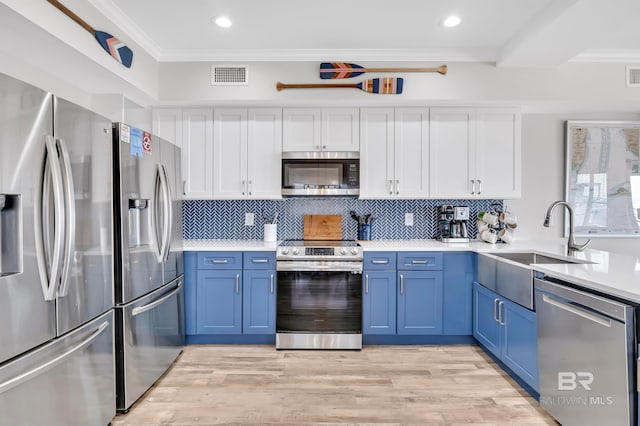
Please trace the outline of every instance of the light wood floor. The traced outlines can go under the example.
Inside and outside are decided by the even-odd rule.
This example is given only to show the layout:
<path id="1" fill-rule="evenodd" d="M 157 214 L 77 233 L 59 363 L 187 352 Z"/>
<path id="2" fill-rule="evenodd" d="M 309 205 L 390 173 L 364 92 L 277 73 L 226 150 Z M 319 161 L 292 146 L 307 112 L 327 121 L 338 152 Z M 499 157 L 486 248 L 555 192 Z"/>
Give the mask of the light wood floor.
<path id="1" fill-rule="evenodd" d="M 445 424 L 481 424 L 490 425 L 557 424 L 537 403 L 476 346 L 368 346 L 361 351 L 276 351 L 273 346 L 209 346 L 187 346 L 181 356 L 164 377 L 138 401 L 128 414 L 116 416 L 111 425 L 203 425 L 226 424 L 404 424 L 428 425 Z"/>

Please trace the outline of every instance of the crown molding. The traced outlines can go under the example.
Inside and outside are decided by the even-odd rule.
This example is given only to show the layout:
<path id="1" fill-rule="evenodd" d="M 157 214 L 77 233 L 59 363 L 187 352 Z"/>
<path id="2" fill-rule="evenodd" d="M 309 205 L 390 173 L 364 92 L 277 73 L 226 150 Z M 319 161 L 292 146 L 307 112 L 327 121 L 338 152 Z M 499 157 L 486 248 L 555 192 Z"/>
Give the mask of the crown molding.
<path id="1" fill-rule="evenodd" d="M 591 50 L 585 50 L 568 61 L 570 62 L 593 63 L 640 63 L 640 50 L 632 49 L 620 49 L 598 50 L 593 49 Z"/>
<path id="2" fill-rule="evenodd" d="M 139 25 L 126 14 L 111 0 L 88 0 L 96 9 L 112 22 L 117 24 L 120 29 L 135 43 L 139 45 L 143 49 L 158 62 L 162 54 L 163 50 L 145 31 L 141 29 Z"/>

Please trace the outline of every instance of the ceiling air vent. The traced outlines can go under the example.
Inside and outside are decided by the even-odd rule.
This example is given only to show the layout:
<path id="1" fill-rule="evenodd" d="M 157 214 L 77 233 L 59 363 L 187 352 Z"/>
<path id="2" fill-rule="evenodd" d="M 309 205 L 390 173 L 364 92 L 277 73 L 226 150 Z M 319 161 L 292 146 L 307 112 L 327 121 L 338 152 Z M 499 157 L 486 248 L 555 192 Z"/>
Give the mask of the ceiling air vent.
<path id="1" fill-rule="evenodd" d="M 626 82 L 627 87 L 640 87 L 640 67 L 627 67 L 626 70 L 627 71 L 626 76 L 627 77 Z"/>
<path id="2" fill-rule="evenodd" d="M 211 70 L 211 85 L 214 86 L 248 85 L 248 68 L 244 66 L 220 66 L 212 65 Z"/>

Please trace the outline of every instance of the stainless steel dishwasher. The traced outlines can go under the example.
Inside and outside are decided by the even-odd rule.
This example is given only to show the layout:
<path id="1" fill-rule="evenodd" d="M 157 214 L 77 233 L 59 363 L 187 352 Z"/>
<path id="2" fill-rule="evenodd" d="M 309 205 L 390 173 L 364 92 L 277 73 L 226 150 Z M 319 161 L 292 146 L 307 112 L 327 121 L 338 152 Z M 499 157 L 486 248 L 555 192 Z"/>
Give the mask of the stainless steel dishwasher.
<path id="1" fill-rule="evenodd" d="M 558 421 L 565 426 L 578 425 L 635 425 L 634 357 L 635 353 L 635 307 L 616 301 L 563 285 L 567 283 L 547 277 L 534 279 L 536 309 L 537 313 L 540 381 L 540 404 Z"/>

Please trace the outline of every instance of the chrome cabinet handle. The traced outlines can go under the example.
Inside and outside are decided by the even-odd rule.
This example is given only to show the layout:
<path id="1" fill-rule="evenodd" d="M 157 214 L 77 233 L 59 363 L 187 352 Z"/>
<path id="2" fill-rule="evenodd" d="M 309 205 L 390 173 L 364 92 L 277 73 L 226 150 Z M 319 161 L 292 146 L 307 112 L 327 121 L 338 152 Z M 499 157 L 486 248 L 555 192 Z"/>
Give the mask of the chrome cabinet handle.
<path id="1" fill-rule="evenodd" d="M 323 145 L 322 148 L 325 149 L 328 147 L 325 145 Z"/>
<path id="2" fill-rule="evenodd" d="M 372 260 L 371 263 L 374 264 L 389 264 L 389 260 Z"/>
<path id="3" fill-rule="evenodd" d="M 393 180 L 389 180 L 389 194 L 393 194 Z"/>
<path id="4" fill-rule="evenodd" d="M 365 294 L 368 294 L 369 292 L 369 276 L 370 275 L 366 274 L 365 279 Z"/>
<path id="5" fill-rule="evenodd" d="M 241 181 L 242 189 L 242 195 L 245 195 L 246 191 L 246 181 L 244 180 Z"/>
<path id="6" fill-rule="evenodd" d="M 496 298 L 494 300 L 493 307 L 494 321 L 499 322 L 498 320 L 497 313 L 497 304 L 499 300 L 500 299 Z"/>
<path id="7" fill-rule="evenodd" d="M 272 295 L 274 292 L 274 275 L 272 272 L 270 275 L 270 291 Z"/>
<path id="8" fill-rule="evenodd" d="M 252 263 L 268 263 L 268 259 L 252 259 Z"/>
<path id="9" fill-rule="evenodd" d="M 403 274 L 400 274 L 400 294 L 402 295 L 404 292 L 404 278 Z"/>
<path id="10" fill-rule="evenodd" d="M 236 294 L 239 294 L 239 274 L 236 274 L 236 279 L 235 283 L 236 289 Z"/>
<path id="11" fill-rule="evenodd" d="M 105 321 L 91 334 L 85 339 L 78 344 L 67 351 L 43 364 L 31 370 L 6 381 L 0 384 L 0 394 L 1 394 L 32 379 L 50 370 L 76 352 L 88 346 L 109 326 L 109 322 Z"/>
<path id="12" fill-rule="evenodd" d="M 396 180 L 396 194 L 399 194 L 400 180 Z"/>
<path id="13" fill-rule="evenodd" d="M 180 279 L 176 288 L 169 293 L 159 299 L 152 302 L 146 305 L 134 308 L 132 311 L 132 316 L 134 317 L 138 315 L 148 311 L 160 305 L 173 296 L 181 290 L 183 283 Z"/>
<path id="14" fill-rule="evenodd" d="M 471 180 L 472 188 L 471 195 L 474 195 L 475 193 L 475 180 Z"/>
<path id="15" fill-rule="evenodd" d="M 481 194 L 482 190 L 482 184 L 481 180 L 478 180 L 479 187 L 478 194 Z"/>
<path id="16" fill-rule="evenodd" d="M 209 262 L 215 264 L 224 264 L 228 263 L 228 259 L 214 259 L 209 261 Z"/>
<path id="17" fill-rule="evenodd" d="M 186 190 L 186 180 L 183 180 L 183 186 L 182 184 L 183 190 L 183 195 L 187 195 Z"/>
<path id="18" fill-rule="evenodd" d="M 252 194 L 252 181 L 250 180 L 248 180 L 248 195 L 251 196 Z"/>
<path id="19" fill-rule="evenodd" d="M 503 321 L 503 317 L 502 310 L 503 312 L 502 306 L 503 308 L 504 301 L 500 301 L 498 305 L 498 322 L 500 325 L 504 325 L 505 324 Z"/>
<path id="20" fill-rule="evenodd" d="M 411 263 L 414 264 L 426 264 L 429 262 L 426 260 L 412 260 Z"/>

